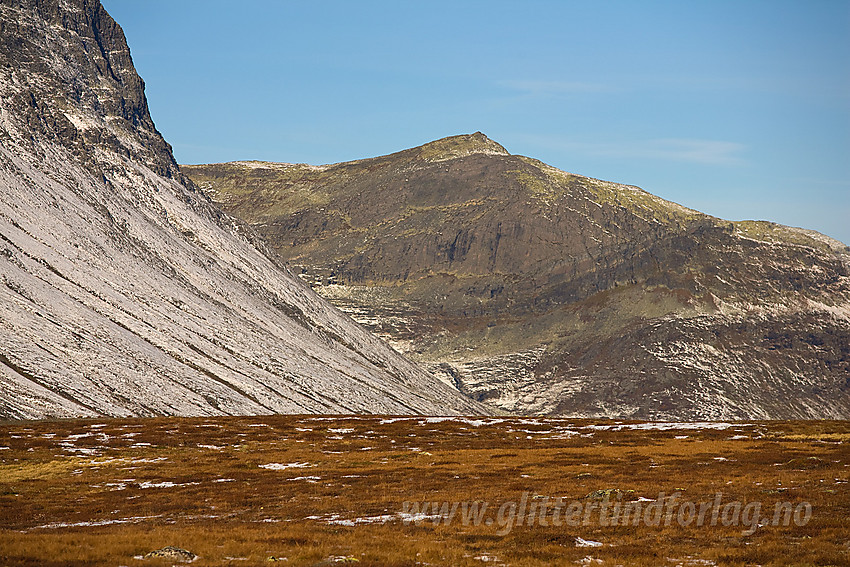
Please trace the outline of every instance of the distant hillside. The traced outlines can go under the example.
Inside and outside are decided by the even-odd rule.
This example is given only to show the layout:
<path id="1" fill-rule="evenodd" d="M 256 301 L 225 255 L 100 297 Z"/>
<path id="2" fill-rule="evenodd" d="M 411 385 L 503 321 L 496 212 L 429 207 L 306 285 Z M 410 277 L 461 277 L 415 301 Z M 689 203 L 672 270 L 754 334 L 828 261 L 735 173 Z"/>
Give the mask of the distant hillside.
<path id="1" fill-rule="evenodd" d="M 669 202 L 640 189 L 563 172 L 531 158 L 511 154 L 481 133 L 447 138 L 387 156 L 325 166 L 247 162 L 180 167 L 219 206 L 253 226 L 317 292 L 468 395 L 513 412 L 670 419 L 789 418 L 850 418 L 850 252 L 846 246 L 815 232 L 762 222 L 727 222 Z"/>

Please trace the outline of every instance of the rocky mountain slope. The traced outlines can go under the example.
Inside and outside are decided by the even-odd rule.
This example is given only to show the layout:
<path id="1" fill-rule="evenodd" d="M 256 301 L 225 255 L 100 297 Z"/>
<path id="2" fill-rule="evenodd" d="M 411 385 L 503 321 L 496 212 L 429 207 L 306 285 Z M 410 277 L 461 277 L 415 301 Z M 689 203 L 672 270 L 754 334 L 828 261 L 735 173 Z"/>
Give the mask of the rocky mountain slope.
<path id="1" fill-rule="evenodd" d="M 636 188 L 567 173 L 530 158 L 513 155 L 481 133 L 447 138 L 387 156 L 325 166 L 247 162 L 181 167 L 222 208 L 251 224 L 318 292 L 466 394 L 512 412 L 663 419 L 798 418 L 849 418 L 850 410 L 850 252 L 846 246 L 815 232 L 762 222 L 727 222 L 669 202 Z"/>
<path id="2" fill-rule="evenodd" d="M 284 268 L 243 226 L 220 212 L 184 178 L 149 115 L 142 82 L 134 69 L 123 32 L 96 0 L 0 0 L 0 418 L 36 418 L 81 415 L 184 415 L 342 412 L 421 413 L 479 413 L 488 411 L 400 356 L 317 295 Z"/>

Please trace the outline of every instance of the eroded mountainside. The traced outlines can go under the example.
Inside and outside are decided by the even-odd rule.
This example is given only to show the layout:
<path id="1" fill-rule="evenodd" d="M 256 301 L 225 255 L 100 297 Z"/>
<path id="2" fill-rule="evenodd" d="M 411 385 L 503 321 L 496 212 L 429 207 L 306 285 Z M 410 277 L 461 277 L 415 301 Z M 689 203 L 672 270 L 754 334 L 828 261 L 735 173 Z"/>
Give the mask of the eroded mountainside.
<path id="1" fill-rule="evenodd" d="M 81 415 L 183 415 L 337 412 L 426 413 L 479 413 L 487 410 L 415 366 L 312 292 L 309 287 L 260 251 L 247 230 L 214 207 L 180 174 L 169 147 L 155 128 L 148 111 L 142 81 L 135 72 L 123 32 L 96 0 L 1 0 L 0 5 L 0 418 L 33 418 Z"/>
<path id="2" fill-rule="evenodd" d="M 321 294 L 463 392 L 512 412 L 647 418 L 850 418 L 850 253 L 845 245 L 814 232 L 762 222 L 727 222 L 666 201 L 640 189 L 563 172 L 531 158 L 511 154 L 481 133 L 447 138 L 388 156 L 326 166 L 246 162 L 181 167 L 219 206 L 251 224 Z"/>

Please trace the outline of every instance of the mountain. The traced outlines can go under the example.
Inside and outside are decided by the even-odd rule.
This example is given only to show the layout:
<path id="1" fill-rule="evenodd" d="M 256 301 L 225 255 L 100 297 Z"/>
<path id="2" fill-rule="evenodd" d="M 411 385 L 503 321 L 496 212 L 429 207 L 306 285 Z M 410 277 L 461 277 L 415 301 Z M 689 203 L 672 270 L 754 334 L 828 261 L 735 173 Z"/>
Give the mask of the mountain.
<path id="1" fill-rule="evenodd" d="M 641 189 L 564 172 L 528 157 L 513 155 L 481 133 L 447 138 L 386 156 L 325 166 L 249 162 L 180 167 L 224 210 L 249 223 L 316 291 L 464 393 L 509 412 L 661 419 L 850 418 L 850 248 L 816 232 L 763 222 L 729 222 L 668 202 Z"/>
<path id="2" fill-rule="evenodd" d="M 1 0 L 0 5 L 0 418 L 33 418 L 104 415 L 117 416 L 356 412 L 454 414 L 489 411 L 408 361 L 321 298 L 290 272 L 245 226 L 222 213 L 180 173 L 169 146 L 155 128 L 122 31 L 97 0 Z"/>

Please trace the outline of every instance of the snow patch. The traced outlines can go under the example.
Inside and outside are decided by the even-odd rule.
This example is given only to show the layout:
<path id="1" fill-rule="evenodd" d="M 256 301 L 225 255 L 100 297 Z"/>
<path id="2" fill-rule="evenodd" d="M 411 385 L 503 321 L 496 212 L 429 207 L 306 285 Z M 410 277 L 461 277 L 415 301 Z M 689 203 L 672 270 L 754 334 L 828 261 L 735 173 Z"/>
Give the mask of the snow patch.
<path id="1" fill-rule="evenodd" d="M 590 540 L 586 540 L 580 537 L 576 537 L 575 544 L 576 547 L 603 547 L 604 543 Z"/>
<path id="2" fill-rule="evenodd" d="M 305 462 L 296 462 L 287 464 L 279 463 L 273 463 L 258 465 L 261 468 L 272 470 L 284 470 L 294 468 L 306 468 L 315 467 L 316 465 Z"/>

